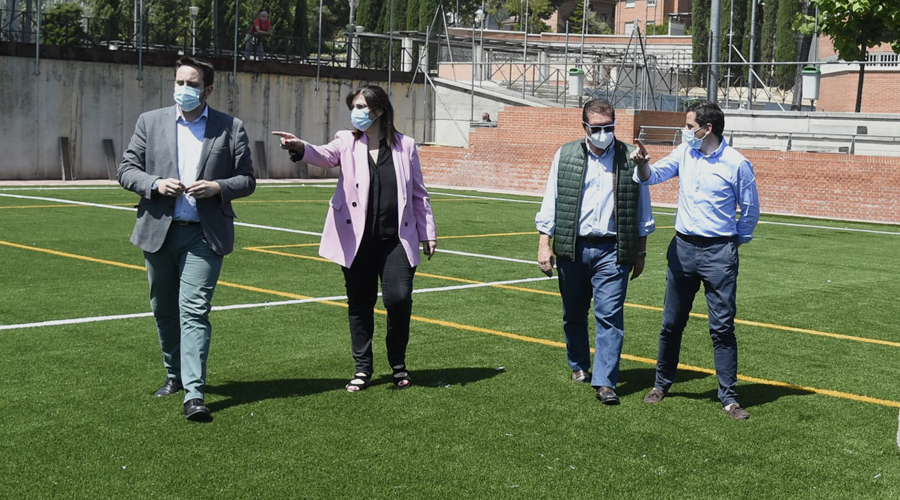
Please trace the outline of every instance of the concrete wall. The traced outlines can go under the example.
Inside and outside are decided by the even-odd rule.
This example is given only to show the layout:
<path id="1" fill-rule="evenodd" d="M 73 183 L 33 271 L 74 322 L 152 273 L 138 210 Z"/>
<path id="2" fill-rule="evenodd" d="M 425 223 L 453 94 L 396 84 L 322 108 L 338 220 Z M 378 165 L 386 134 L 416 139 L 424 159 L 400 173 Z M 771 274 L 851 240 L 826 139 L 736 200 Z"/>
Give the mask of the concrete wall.
<path id="1" fill-rule="evenodd" d="M 69 137 L 71 144 L 72 168 L 75 179 L 107 179 L 107 166 L 102 144 L 103 139 L 113 139 L 117 164 L 133 133 L 136 120 L 142 112 L 172 104 L 174 70 L 170 67 L 144 67 L 141 82 L 135 65 L 45 59 L 41 63 L 40 74 L 34 75 L 34 59 L 0 56 L 0 111 L 3 117 L 0 132 L 0 180 L 61 179 L 59 136 Z M 347 93 L 362 83 L 372 83 L 386 87 L 386 82 L 365 82 L 358 80 L 322 79 L 317 90 L 314 77 L 239 72 L 235 82 L 230 71 L 216 72 L 214 91 L 209 100 L 211 106 L 243 119 L 257 163 L 255 141 L 265 142 L 269 178 L 300 178 L 298 166 L 289 161 L 270 132 L 276 130 L 289 131 L 313 143 L 329 142 L 338 130 L 350 128 L 349 114 L 344 101 Z M 392 100 L 395 110 L 395 126 L 421 143 L 431 138 L 431 102 L 434 93 L 415 83 L 407 98 L 408 82 L 392 84 Z M 311 178 L 324 176 L 322 169 L 308 167 Z"/>

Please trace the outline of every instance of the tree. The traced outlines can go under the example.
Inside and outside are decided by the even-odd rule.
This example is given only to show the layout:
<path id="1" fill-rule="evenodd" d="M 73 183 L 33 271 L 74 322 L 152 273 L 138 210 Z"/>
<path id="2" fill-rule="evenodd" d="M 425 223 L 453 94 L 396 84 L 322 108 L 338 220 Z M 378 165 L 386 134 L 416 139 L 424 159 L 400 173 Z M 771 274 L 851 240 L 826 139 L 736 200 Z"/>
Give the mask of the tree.
<path id="1" fill-rule="evenodd" d="M 587 19 L 587 29 L 586 33 L 591 34 L 612 34 L 609 23 L 600 20 L 598 15 L 591 8 L 588 4 Z M 581 34 L 584 23 L 583 18 L 584 2 L 579 1 L 570 15 L 567 20 L 569 24 L 569 32 L 575 34 Z"/>
<path id="2" fill-rule="evenodd" d="M 752 59 L 754 61 L 759 61 L 760 49 L 759 37 L 762 31 L 762 12 L 760 8 L 759 0 L 746 0 L 745 9 L 746 16 L 745 27 L 743 33 L 744 38 L 741 53 L 748 62 Z M 757 3 L 757 15 L 755 21 L 755 26 L 753 26 L 752 10 L 754 1 Z M 753 77 L 750 73 L 750 67 L 745 67 L 744 73 L 747 83 Z M 752 58 L 750 52 L 750 45 L 751 32 L 754 32 L 755 37 Z M 753 71 L 759 72 L 757 65 L 753 65 Z"/>
<path id="3" fill-rule="evenodd" d="M 83 42 L 86 34 L 82 26 L 83 10 L 79 5 L 73 3 L 55 4 L 44 12 L 42 23 L 41 43 L 50 45 L 69 46 L 77 46 Z"/>
<path id="4" fill-rule="evenodd" d="M 746 22 L 748 3 L 744 0 L 723 0 L 722 24 L 723 28 L 720 56 L 719 61 L 740 60 L 734 51 L 742 53 L 744 44 L 744 31 L 748 26 Z M 743 66 L 735 65 L 727 70 L 731 75 L 734 84 L 741 78 Z M 733 50 L 730 45 L 734 45 Z"/>
<path id="5" fill-rule="evenodd" d="M 900 39 L 897 35 L 900 31 L 900 2 L 880 0 L 815 0 L 819 10 L 818 26 L 821 32 L 829 36 L 833 41 L 835 50 L 844 61 L 866 61 L 868 57 L 868 49 L 884 43 L 890 43 L 893 51 L 900 54 Z M 861 108 L 865 70 L 865 65 L 860 65 L 855 112 L 860 112 Z M 811 16 L 805 15 L 800 18 L 799 24 L 813 24 L 816 20 Z"/>
<path id="6" fill-rule="evenodd" d="M 762 6 L 763 14 L 763 21 L 760 39 L 760 61 L 767 63 L 775 62 L 775 42 L 778 0 L 769 0 Z M 760 66 L 760 76 L 767 85 L 771 85 L 774 73 L 774 66 L 771 64 Z"/>
<path id="7" fill-rule="evenodd" d="M 693 51 L 693 62 L 705 63 L 709 61 L 710 25 L 710 21 L 711 9 L 710 0 L 694 0 L 692 11 L 692 27 L 693 35 L 692 39 Z M 702 83 L 703 77 L 707 74 L 708 66 L 700 66 L 698 65 L 693 67 L 693 76 L 696 84 Z"/>
<path id="8" fill-rule="evenodd" d="M 798 0 L 780 0 L 777 13 L 775 41 L 775 60 L 779 62 L 797 62 L 798 50 L 798 42 L 797 33 L 793 28 L 793 24 L 798 14 L 800 5 Z M 778 65 L 775 69 L 775 83 L 781 88 L 786 90 L 794 86 L 796 72 L 798 68 L 790 65 Z"/>

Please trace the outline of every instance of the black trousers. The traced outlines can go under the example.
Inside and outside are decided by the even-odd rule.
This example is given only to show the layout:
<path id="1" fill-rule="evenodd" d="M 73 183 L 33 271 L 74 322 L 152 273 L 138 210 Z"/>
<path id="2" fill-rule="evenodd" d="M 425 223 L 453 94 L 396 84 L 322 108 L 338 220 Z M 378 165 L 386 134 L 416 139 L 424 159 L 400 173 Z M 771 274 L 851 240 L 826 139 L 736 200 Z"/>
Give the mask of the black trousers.
<path id="1" fill-rule="evenodd" d="M 357 372 L 373 374 L 373 361 L 372 342 L 374 334 L 374 308 L 377 300 L 378 280 L 381 279 L 383 304 L 387 312 L 387 324 L 386 343 L 388 360 L 391 366 L 405 365 L 405 358 L 409 337 L 409 330 L 412 305 L 412 288 L 416 267 L 410 265 L 405 251 L 397 238 L 390 240 L 374 240 L 365 237 L 350 268 L 343 268 L 348 299 L 348 312 L 352 350 Z"/>

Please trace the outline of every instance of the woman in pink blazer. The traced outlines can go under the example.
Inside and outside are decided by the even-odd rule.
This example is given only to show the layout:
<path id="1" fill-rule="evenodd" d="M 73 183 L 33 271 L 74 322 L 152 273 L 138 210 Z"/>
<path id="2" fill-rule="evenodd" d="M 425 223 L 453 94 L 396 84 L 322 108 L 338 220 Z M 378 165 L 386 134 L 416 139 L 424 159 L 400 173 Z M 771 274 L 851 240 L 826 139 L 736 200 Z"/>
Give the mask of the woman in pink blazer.
<path id="1" fill-rule="evenodd" d="M 421 241 L 423 250 L 430 260 L 436 249 L 436 230 L 428 193 L 424 184 L 414 140 L 397 132 L 393 124 L 394 111 L 386 92 L 378 86 L 364 85 L 349 94 L 346 99 L 354 129 L 338 132 L 331 143 L 321 146 L 314 146 L 287 132 L 272 132 L 280 137 L 281 147 L 288 150 L 293 161 L 301 161 L 324 168 L 341 167 L 337 187 L 331 200 L 319 249 L 320 255 L 342 266 L 346 284 L 352 351 L 356 366 L 354 376 L 346 386 L 347 391 L 356 392 L 367 388 L 373 376 L 372 342 L 374 331 L 374 311 L 380 277 L 382 288 L 382 299 L 387 312 L 387 356 L 393 371 L 393 382 L 396 388 L 408 388 L 411 383 L 405 358 L 409 335 L 414 273 L 419 262 L 418 245 Z"/>

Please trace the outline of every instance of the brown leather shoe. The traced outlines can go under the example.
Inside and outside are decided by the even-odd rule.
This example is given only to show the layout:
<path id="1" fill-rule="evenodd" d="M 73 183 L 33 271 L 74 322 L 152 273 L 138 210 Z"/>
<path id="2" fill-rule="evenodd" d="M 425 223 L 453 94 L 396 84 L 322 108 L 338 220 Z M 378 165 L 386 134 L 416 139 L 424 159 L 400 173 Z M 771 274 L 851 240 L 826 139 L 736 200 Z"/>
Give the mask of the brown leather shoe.
<path id="1" fill-rule="evenodd" d="M 724 412 L 733 418 L 737 420 L 746 420 L 750 417 L 749 413 L 740 407 L 738 403 L 732 403 L 722 408 Z"/>
<path id="2" fill-rule="evenodd" d="M 602 386 L 597 390 L 596 397 L 601 403 L 605 405 L 617 405 L 620 403 L 619 398 L 612 387 Z"/>
<path id="3" fill-rule="evenodd" d="M 643 399 L 647 403 L 657 403 L 666 397 L 666 393 L 659 389 L 654 387 L 647 393 Z"/>
<path id="4" fill-rule="evenodd" d="M 573 371 L 572 380 L 576 382 L 582 382 L 586 383 L 590 382 L 591 376 L 589 372 L 582 370 Z"/>

